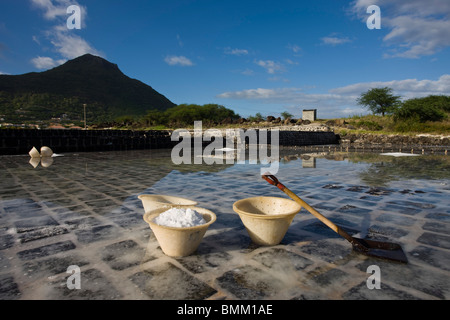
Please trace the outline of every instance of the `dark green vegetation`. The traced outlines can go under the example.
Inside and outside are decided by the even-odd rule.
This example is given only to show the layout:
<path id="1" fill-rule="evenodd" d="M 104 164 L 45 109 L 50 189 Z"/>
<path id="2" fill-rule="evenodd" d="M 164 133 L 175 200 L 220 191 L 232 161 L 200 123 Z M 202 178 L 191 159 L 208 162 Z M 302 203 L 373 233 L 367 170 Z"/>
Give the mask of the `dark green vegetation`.
<path id="1" fill-rule="evenodd" d="M 394 120 L 414 120 L 419 122 L 434 121 L 440 121 L 445 120 L 450 112 L 450 96 L 442 96 L 432 95 L 422 98 L 417 98 L 409 99 L 403 102 L 400 100 L 400 96 L 393 96 L 391 88 L 386 87 L 384 88 L 373 88 L 362 94 L 357 100 L 358 104 L 366 107 L 375 114 L 382 114 L 383 117 L 386 114 L 390 114 L 394 116 Z"/>
<path id="2" fill-rule="evenodd" d="M 361 105 L 366 107 L 373 112 L 373 116 L 354 116 L 345 120 L 350 129 L 360 129 L 368 131 L 377 131 L 407 133 L 444 133 L 448 134 L 450 130 L 449 116 L 450 112 L 450 96 L 436 95 L 431 95 L 426 97 L 409 99 L 402 102 L 398 96 L 393 96 L 391 88 L 376 88 L 363 93 L 357 101 Z M 375 115 L 381 113 L 381 117 Z"/>
<path id="3" fill-rule="evenodd" d="M 220 105 L 214 104 L 199 105 L 193 104 L 180 104 L 180 105 L 170 108 L 164 111 L 154 110 L 156 109 L 149 110 L 145 116 L 134 117 L 132 116 L 125 116 L 117 118 L 113 125 L 118 126 L 149 128 L 173 128 L 193 126 L 195 121 L 202 121 L 202 125 L 208 127 L 220 125 L 225 125 L 235 123 L 240 117 L 231 110 Z"/>
<path id="4" fill-rule="evenodd" d="M 382 88 L 374 88 L 369 90 L 361 95 L 357 100 L 358 104 L 366 107 L 375 114 L 381 113 L 383 117 L 387 113 L 392 113 L 399 105 L 401 101 L 399 96 L 394 96 L 392 93 L 392 89 L 387 87 Z"/>
<path id="5" fill-rule="evenodd" d="M 432 121 L 440 121 L 445 120 L 450 112 L 450 96 L 429 96 L 424 98 L 420 98 L 410 99 L 404 102 L 399 109 L 394 112 L 394 115 L 397 120 L 413 119 L 413 120 L 421 122 Z"/>
<path id="6" fill-rule="evenodd" d="M 164 111 L 176 105 L 149 86 L 137 80 L 129 78 L 120 71 L 118 66 L 96 56 L 86 54 L 50 70 L 38 73 L 34 72 L 21 75 L 0 75 L 0 117 L 6 122 L 15 123 L 40 120 L 49 120 L 53 118 L 62 118 L 72 121 L 83 121 L 84 115 L 83 104 L 87 104 L 86 112 L 90 123 L 94 123 L 111 121 L 122 115 L 145 115 L 149 109 Z"/>
<path id="7" fill-rule="evenodd" d="M 0 123 L 25 124 L 36 124 L 42 128 L 51 123 L 57 123 L 69 127 L 75 125 L 84 126 L 84 109 L 89 127 L 108 127 L 122 129 L 161 129 L 185 127 L 192 127 L 195 121 L 201 121 L 204 127 L 224 126 L 259 127 L 308 124 L 300 119 L 291 119 L 293 115 L 286 111 L 281 113 L 283 119 L 259 113 L 244 119 L 228 108 L 215 104 L 198 105 L 194 104 L 186 104 L 176 105 L 149 86 L 139 81 L 128 77 L 122 73 L 116 65 L 96 56 L 86 54 L 50 70 L 38 73 L 34 72 L 21 75 L 0 75 Z M 429 133 L 448 134 L 450 130 L 450 96 L 431 96 L 401 101 L 401 97 L 392 95 L 392 89 L 386 87 L 372 89 L 362 93 L 357 102 L 372 111 L 374 115 L 362 116 L 354 116 L 350 118 L 327 121 L 340 135 L 352 130 L 385 133 Z"/>

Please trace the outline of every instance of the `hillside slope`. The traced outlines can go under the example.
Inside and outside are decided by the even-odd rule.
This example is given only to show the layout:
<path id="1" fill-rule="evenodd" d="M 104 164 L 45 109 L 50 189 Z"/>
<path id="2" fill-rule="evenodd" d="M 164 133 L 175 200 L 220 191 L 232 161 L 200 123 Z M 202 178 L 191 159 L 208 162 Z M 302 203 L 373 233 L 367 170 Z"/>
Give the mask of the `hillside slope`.
<path id="1" fill-rule="evenodd" d="M 100 57 L 87 54 L 69 61 L 58 67 L 42 72 L 34 72 L 21 75 L 0 75 L 0 114 L 6 121 L 29 120 L 37 119 L 44 120 L 60 116 L 64 113 L 66 117 L 77 119 L 81 117 L 80 111 L 84 103 L 88 104 L 89 115 L 91 120 L 105 121 L 123 115 L 143 115 L 148 110 L 152 109 L 164 111 L 176 105 L 151 87 L 135 79 L 130 78 L 121 72 L 117 65 L 109 62 Z"/>

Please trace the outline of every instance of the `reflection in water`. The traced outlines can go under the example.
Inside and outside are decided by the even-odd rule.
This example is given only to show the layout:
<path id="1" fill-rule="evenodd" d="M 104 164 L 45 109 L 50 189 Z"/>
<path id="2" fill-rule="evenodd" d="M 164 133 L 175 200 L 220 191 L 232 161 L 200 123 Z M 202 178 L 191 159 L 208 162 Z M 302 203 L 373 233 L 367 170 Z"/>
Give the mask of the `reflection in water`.
<path id="1" fill-rule="evenodd" d="M 40 158 L 30 158 L 29 164 L 35 168 L 37 168 L 40 163 L 41 165 L 41 166 L 45 168 L 49 167 L 53 164 L 54 160 L 54 158 L 52 157 L 44 157 Z"/>
<path id="2" fill-rule="evenodd" d="M 357 163 L 368 164 L 367 168 L 360 172 L 359 176 L 362 181 L 367 184 L 384 186 L 393 181 L 401 180 L 422 179 L 427 180 L 450 179 L 450 158 L 446 155 L 425 155 L 403 156 L 387 154 L 374 153 L 370 152 L 365 153 L 359 152 L 322 152 L 320 153 L 309 153 L 299 154 L 295 157 L 291 155 L 282 157 L 281 161 L 285 163 L 295 160 L 301 160 L 303 168 L 316 168 L 316 159 L 324 159 L 338 161 L 346 161 L 352 163 Z"/>
<path id="3" fill-rule="evenodd" d="M 316 157 L 312 156 L 311 157 L 305 156 L 307 157 L 302 158 L 302 167 L 305 168 L 316 168 Z"/>
<path id="4" fill-rule="evenodd" d="M 298 214 L 280 246 L 269 248 L 254 248 L 239 218 L 232 210 L 233 203 L 240 199 L 262 195 L 285 196 L 260 178 L 260 164 L 186 165 L 177 166 L 172 163 L 169 150 L 136 151 L 66 154 L 47 168 L 30 166 L 28 157 L 18 156 L 0 156 L 0 277 L 8 289 L 1 292 L 8 297 L 21 295 L 25 299 L 67 298 L 132 299 L 138 298 L 205 299 L 217 290 L 217 298 L 328 298 L 366 299 L 368 290 L 364 290 L 366 263 L 373 264 L 352 253 L 348 245 L 311 215 Z M 427 156 L 400 158 L 388 157 L 373 153 L 335 152 L 302 152 L 294 149 L 280 152 L 280 180 L 336 224 L 372 238 L 401 243 L 408 252 L 411 263 L 407 268 L 393 264 L 383 264 L 384 278 L 391 283 L 403 281 L 390 290 L 389 282 L 384 291 L 398 298 L 405 298 L 411 287 L 412 296 L 448 298 L 448 203 L 450 188 L 441 186 L 447 181 L 426 181 L 449 178 L 449 159 L 445 156 Z M 142 218 L 144 211 L 138 195 L 144 193 L 175 195 L 194 200 L 217 215 L 217 220 L 211 227 L 195 255 L 174 261 L 164 256 L 149 227 Z M 82 290 L 66 291 L 67 268 L 70 264 L 81 266 Z M 363 184 L 389 183 L 395 179 L 406 179 L 387 188 L 373 188 Z M 221 295 L 224 288 L 230 292 L 230 296 Z M 405 185 L 415 192 L 405 193 Z M 412 277 L 416 286 L 410 287 Z"/>
<path id="5" fill-rule="evenodd" d="M 369 164 L 368 168 L 360 173 L 360 177 L 365 183 L 385 185 L 391 181 L 402 179 L 450 179 L 450 160 L 447 155 L 427 155 L 411 154 L 367 152 L 351 152 L 333 151 L 311 152 L 285 149 L 279 151 L 279 163 L 284 164 L 294 161 L 301 161 L 301 168 L 316 168 L 318 159 L 325 159 L 335 161 L 346 161 L 352 163 L 360 163 Z M 170 172 L 174 170 L 184 173 L 199 172 L 211 173 L 219 172 L 236 165 L 267 165 L 267 159 L 259 159 L 242 163 L 235 161 L 231 163 L 227 161 L 210 164 L 175 164 L 171 161 L 170 150 L 151 150 L 150 154 L 146 151 L 127 152 L 121 156 L 126 158 L 129 156 L 139 162 L 143 161 L 150 168 L 159 172 Z M 121 161 L 117 157 L 118 153 L 112 152 L 108 153 L 91 153 L 67 155 L 77 163 L 84 158 L 86 169 L 88 164 L 99 164 L 97 160 L 106 161 L 101 166 Z M 42 157 L 40 158 L 30 158 L 29 163 L 34 169 L 40 165 L 46 169 L 55 163 L 54 157 Z M 67 166 L 67 161 L 59 161 L 58 165 L 62 169 Z M 95 165 L 89 170 L 92 172 L 97 170 Z M 228 158 L 228 152 L 224 153 Z M 271 162 L 277 159 L 270 159 Z M 55 155 L 59 157 L 64 155 Z M 251 158 L 247 155 L 247 159 Z"/>
<path id="6" fill-rule="evenodd" d="M 52 165 L 53 163 L 53 157 L 60 156 L 55 154 L 54 154 L 51 148 L 44 146 L 40 148 L 42 149 L 40 153 L 34 146 L 29 152 L 29 154 L 31 158 L 29 162 L 29 164 L 35 168 L 41 163 L 42 167 L 46 168 Z"/>
<path id="7" fill-rule="evenodd" d="M 68 154 L 56 159 L 52 157 L 26 159 L 20 164 L 17 157 L 2 157 L 2 166 L 0 170 L 3 181 L 4 192 L 2 198 L 15 199 L 22 193 L 20 185 L 27 185 L 38 198 L 45 201 L 54 201 L 68 206 L 73 201 L 73 205 L 78 204 L 77 200 L 90 201 L 90 205 L 97 206 L 100 213 L 106 207 L 119 205 L 132 194 L 140 194 L 174 171 L 183 174 L 197 173 L 206 174 L 216 174 L 236 166 L 238 174 L 257 176 L 261 163 L 253 164 L 227 164 L 175 165 L 171 160 L 170 150 L 147 150 L 143 151 L 111 152 Z M 280 170 L 314 169 L 308 175 L 322 174 L 327 171 L 331 175 L 335 170 L 329 161 L 343 162 L 338 170 L 355 171 L 363 184 L 384 186 L 393 181 L 405 179 L 450 179 L 450 159 L 444 155 L 422 155 L 415 157 L 398 157 L 383 156 L 378 153 L 342 152 L 334 151 L 310 152 L 286 149 L 280 151 Z M 355 168 L 352 164 L 363 164 Z M 46 169 L 39 171 L 40 165 Z M 99 193 L 107 196 L 99 198 Z M 16 194 L 8 189 L 16 190 Z"/>
<path id="8" fill-rule="evenodd" d="M 369 184 L 385 185 L 392 181 L 401 180 L 405 180 L 422 179 L 427 180 L 450 179 L 450 160 L 448 156 L 432 155 L 424 155 L 416 157 L 390 157 L 374 154 L 353 154 L 348 160 L 356 163 L 361 162 L 370 163 L 370 166 L 364 171 L 360 175 L 361 180 Z"/>
<path id="9" fill-rule="evenodd" d="M 436 155 L 430 154 L 426 155 L 402 156 L 388 154 L 384 154 L 369 152 L 318 152 L 316 153 L 306 153 L 281 157 L 281 163 L 287 163 L 296 160 L 301 160 L 303 168 L 316 168 L 316 159 L 324 159 L 336 161 L 346 161 L 350 163 L 359 163 L 368 165 L 366 169 L 360 172 L 359 177 L 365 184 L 385 186 L 390 182 L 399 180 L 422 179 L 427 180 L 450 179 L 450 158 L 446 155 Z"/>

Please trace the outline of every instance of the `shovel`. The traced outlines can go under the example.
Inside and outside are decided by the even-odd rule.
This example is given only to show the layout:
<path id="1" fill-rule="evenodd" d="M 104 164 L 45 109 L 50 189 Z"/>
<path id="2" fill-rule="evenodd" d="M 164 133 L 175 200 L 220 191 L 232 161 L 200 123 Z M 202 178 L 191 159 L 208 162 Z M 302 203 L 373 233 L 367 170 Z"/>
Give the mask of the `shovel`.
<path id="1" fill-rule="evenodd" d="M 354 251 L 358 252 L 365 255 L 378 258 L 404 263 L 408 262 L 407 258 L 400 245 L 394 243 L 377 241 L 353 237 L 325 217 L 313 208 L 278 181 L 278 179 L 273 175 L 264 175 L 261 177 L 271 184 L 277 187 L 284 192 L 291 198 L 298 203 L 327 226 L 351 243 Z"/>

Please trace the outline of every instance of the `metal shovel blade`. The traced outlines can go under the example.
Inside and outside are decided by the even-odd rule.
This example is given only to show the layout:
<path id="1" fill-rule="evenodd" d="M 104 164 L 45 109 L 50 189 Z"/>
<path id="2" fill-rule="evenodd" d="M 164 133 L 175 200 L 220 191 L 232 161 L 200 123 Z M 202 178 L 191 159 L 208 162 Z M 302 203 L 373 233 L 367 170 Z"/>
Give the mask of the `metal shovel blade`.
<path id="1" fill-rule="evenodd" d="M 353 245 L 354 252 L 355 251 L 365 255 L 369 256 L 402 263 L 408 263 L 407 258 L 402 248 L 399 244 L 388 242 L 384 242 L 358 238 L 352 237 L 354 241 L 361 245 Z"/>
<path id="2" fill-rule="evenodd" d="M 351 243 L 354 251 L 369 256 L 397 262 L 406 263 L 408 262 L 406 255 L 399 244 L 394 243 L 377 241 L 352 237 L 348 233 L 325 217 L 309 205 L 281 183 L 278 180 L 274 175 L 264 175 L 261 177 L 284 192 L 292 199 L 298 203 L 327 226 Z"/>

